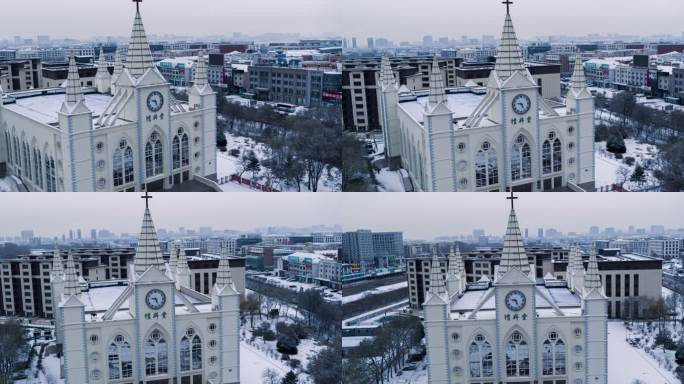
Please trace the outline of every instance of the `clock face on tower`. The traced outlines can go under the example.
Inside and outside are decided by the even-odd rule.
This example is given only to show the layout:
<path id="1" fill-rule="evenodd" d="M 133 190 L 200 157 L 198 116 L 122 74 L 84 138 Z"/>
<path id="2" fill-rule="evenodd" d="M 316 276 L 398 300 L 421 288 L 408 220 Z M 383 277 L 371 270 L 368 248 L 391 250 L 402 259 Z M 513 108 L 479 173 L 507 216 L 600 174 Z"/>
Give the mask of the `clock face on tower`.
<path id="1" fill-rule="evenodd" d="M 515 113 L 522 115 L 526 114 L 531 108 L 531 99 L 527 95 L 521 94 L 516 96 L 513 100 L 512 106 Z"/>
<path id="2" fill-rule="evenodd" d="M 525 307 L 526 303 L 526 299 L 525 295 L 521 292 L 516 290 L 517 291 L 512 291 L 507 294 L 505 300 L 506 305 L 509 310 L 517 312 L 521 310 Z"/>
<path id="3" fill-rule="evenodd" d="M 159 92 L 156 91 L 151 93 L 150 94 L 147 99 L 147 105 L 151 112 L 158 112 L 163 107 L 164 103 L 164 99 L 163 95 Z"/>
<path id="4" fill-rule="evenodd" d="M 158 289 L 152 289 L 147 293 L 146 298 L 146 302 L 147 306 L 153 310 L 158 310 L 164 306 L 166 300 L 166 296 L 164 292 Z"/>

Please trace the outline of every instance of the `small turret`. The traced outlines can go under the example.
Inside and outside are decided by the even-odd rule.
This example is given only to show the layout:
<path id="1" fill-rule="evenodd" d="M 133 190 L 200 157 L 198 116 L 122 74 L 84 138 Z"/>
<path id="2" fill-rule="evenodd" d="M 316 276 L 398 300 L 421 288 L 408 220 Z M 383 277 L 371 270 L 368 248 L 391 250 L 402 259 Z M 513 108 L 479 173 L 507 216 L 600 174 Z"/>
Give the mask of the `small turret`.
<path id="1" fill-rule="evenodd" d="M 105 60 L 103 47 L 101 47 L 98 61 L 97 66 L 96 81 L 96 85 L 98 93 L 103 94 L 109 94 L 111 90 L 111 76 L 107 65 Z"/>

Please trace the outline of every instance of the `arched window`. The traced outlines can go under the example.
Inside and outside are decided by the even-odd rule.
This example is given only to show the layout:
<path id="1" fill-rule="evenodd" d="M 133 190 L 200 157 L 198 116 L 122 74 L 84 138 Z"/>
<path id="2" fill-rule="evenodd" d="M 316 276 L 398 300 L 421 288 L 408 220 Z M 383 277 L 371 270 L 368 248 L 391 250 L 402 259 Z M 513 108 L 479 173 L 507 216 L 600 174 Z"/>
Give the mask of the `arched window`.
<path id="1" fill-rule="evenodd" d="M 145 371 L 147 376 L 162 374 L 166 374 L 168 371 L 168 346 L 160 331 L 155 329 L 145 342 L 144 348 L 145 364 Z"/>
<path id="2" fill-rule="evenodd" d="M 117 335 L 114 340 L 110 345 L 108 349 L 108 355 L 109 377 L 110 380 L 114 380 L 128 378 L 132 377 L 132 360 L 131 349 L 129 344 L 122 335 Z"/>
<path id="3" fill-rule="evenodd" d="M 134 166 L 133 153 L 132 149 L 125 139 L 121 139 L 119 146 L 114 152 L 113 159 L 113 174 L 114 186 L 116 187 L 131 183 L 134 181 Z"/>
<path id="4" fill-rule="evenodd" d="M 34 147 L 33 150 L 33 161 L 35 177 L 35 184 L 42 189 L 44 187 L 43 183 L 43 179 L 41 165 L 42 163 L 40 150 L 39 150 Z"/>
<path id="5" fill-rule="evenodd" d="M 30 150 L 28 144 L 24 141 L 22 146 L 23 150 L 24 160 L 24 169 L 27 179 L 32 180 L 32 174 L 31 157 Z"/>
<path id="6" fill-rule="evenodd" d="M 521 333 L 515 330 L 507 343 L 506 354 L 506 372 L 508 377 L 529 376 L 529 345 L 524 339 Z"/>
<path id="7" fill-rule="evenodd" d="M 15 160 L 15 165 L 16 165 L 21 168 L 21 153 L 20 155 L 21 150 L 20 148 L 18 139 L 15 137 L 14 136 L 14 140 Z"/>
<path id="8" fill-rule="evenodd" d="M 493 377 L 494 373 L 493 368 L 493 358 L 491 345 L 483 335 L 477 335 L 470 345 L 469 350 L 469 359 L 470 377 Z"/>
<path id="9" fill-rule="evenodd" d="M 12 164 L 13 162 L 12 143 L 8 132 L 5 132 L 5 138 L 7 151 L 8 157 L 7 156 L 9 164 Z"/>
<path id="10" fill-rule="evenodd" d="M 184 132 L 183 128 L 178 128 L 177 134 L 174 138 L 172 143 L 173 163 L 173 169 L 179 169 L 189 165 L 189 139 L 187 133 Z"/>
<path id="11" fill-rule="evenodd" d="M 516 140 L 515 144 L 513 145 L 511 159 L 511 166 L 512 180 L 515 181 L 526 179 L 532 177 L 532 165 L 531 148 L 525 136 L 523 135 L 519 135 Z"/>
<path id="12" fill-rule="evenodd" d="M 565 344 L 558 336 L 557 332 L 553 331 L 549 333 L 548 337 L 543 344 L 542 366 L 543 370 L 542 371 L 543 375 L 562 375 L 566 374 L 566 348 Z"/>
<path id="13" fill-rule="evenodd" d="M 476 177 L 476 188 L 485 187 L 498 184 L 499 183 L 498 176 L 498 171 L 497 154 L 494 148 L 492 148 L 490 142 L 484 142 L 481 148 L 476 155 L 475 159 Z"/>
<path id="14" fill-rule="evenodd" d="M 542 153 L 542 157 L 543 173 L 546 174 L 560 172 L 562 171 L 562 146 L 560 140 L 553 135 L 549 135 L 556 139 L 550 139 L 545 141 L 543 145 Z"/>
<path id="15" fill-rule="evenodd" d="M 157 132 L 154 132 L 151 136 L 145 147 L 146 171 L 146 177 L 150 178 L 159 175 L 163 173 L 163 151 L 162 142 Z"/>
<path id="16" fill-rule="evenodd" d="M 54 159 L 45 155 L 45 164 L 46 192 L 57 192 L 56 180 L 55 167 Z"/>

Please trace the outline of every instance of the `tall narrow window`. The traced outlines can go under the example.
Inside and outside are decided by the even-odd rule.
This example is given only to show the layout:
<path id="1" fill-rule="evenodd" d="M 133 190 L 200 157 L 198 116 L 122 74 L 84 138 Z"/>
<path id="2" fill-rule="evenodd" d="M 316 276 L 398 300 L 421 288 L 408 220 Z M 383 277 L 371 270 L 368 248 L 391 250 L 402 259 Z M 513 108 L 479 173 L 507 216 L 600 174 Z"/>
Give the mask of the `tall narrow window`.
<path id="1" fill-rule="evenodd" d="M 173 166 L 174 170 L 179 169 L 188 165 L 189 165 L 189 139 L 187 133 L 184 132 L 183 128 L 178 128 L 177 134 L 174 138 L 172 142 L 172 150 Z"/>
<path id="2" fill-rule="evenodd" d="M 469 361 L 470 377 L 493 377 L 494 372 L 493 369 L 493 357 L 491 344 L 487 341 L 483 335 L 477 335 L 469 347 Z"/>
<path id="3" fill-rule="evenodd" d="M 129 344 L 122 335 L 117 335 L 114 340 L 110 345 L 108 349 L 108 355 L 109 377 L 110 380 L 115 380 L 129 378 L 132 376 L 132 358 L 130 346 Z"/>
<path id="4" fill-rule="evenodd" d="M 153 177 L 159 175 L 163 173 L 163 149 L 161 140 L 158 133 L 154 132 L 151 136 L 145 147 L 146 175 L 148 178 Z"/>
<path id="5" fill-rule="evenodd" d="M 117 187 L 134 182 L 134 166 L 133 151 L 131 147 L 124 138 L 119 143 L 118 148 L 114 151 L 113 160 L 113 177 L 114 187 Z"/>
<path id="6" fill-rule="evenodd" d="M 498 176 L 498 171 L 497 154 L 489 142 L 484 142 L 481 148 L 476 155 L 475 161 L 476 177 L 476 187 L 480 188 L 495 185 L 499 183 Z"/>
<path id="7" fill-rule="evenodd" d="M 520 134 L 516 139 L 516 143 L 513 145 L 511 159 L 511 175 L 513 181 L 523 180 L 532 177 L 532 165 L 531 148 L 525 136 Z"/>
<path id="8" fill-rule="evenodd" d="M 514 331 L 507 344 L 506 353 L 506 368 L 507 376 L 512 377 L 523 376 L 529 376 L 529 346 L 520 332 Z"/>
<path id="9" fill-rule="evenodd" d="M 549 139 L 544 142 L 542 148 L 542 169 L 544 174 L 547 174 L 561 172 L 563 168 L 563 162 L 562 145 L 560 139 L 557 138 L 554 132 L 549 134 Z"/>
<path id="10" fill-rule="evenodd" d="M 145 368 L 146 375 L 151 376 L 153 375 L 164 374 L 168 372 L 168 347 L 166 342 L 159 330 L 154 330 L 147 339 L 144 346 Z"/>

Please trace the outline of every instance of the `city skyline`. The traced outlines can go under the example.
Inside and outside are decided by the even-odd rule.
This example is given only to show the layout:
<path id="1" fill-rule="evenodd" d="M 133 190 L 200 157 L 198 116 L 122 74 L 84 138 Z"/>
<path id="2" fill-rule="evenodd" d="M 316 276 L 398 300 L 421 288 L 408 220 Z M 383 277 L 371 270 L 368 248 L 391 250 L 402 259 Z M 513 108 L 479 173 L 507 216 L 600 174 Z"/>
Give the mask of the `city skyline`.
<path id="1" fill-rule="evenodd" d="M 503 236 L 510 207 L 505 194 L 430 194 L 429 199 L 420 194 L 347 194 L 286 194 L 241 194 L 238 202 L 226 205 L 220 195 L 204 195 L 201 202 L 195 201 L 194 194 L 153 194 L 150 206 L 156 227 L 176 232 L 181 226 L 187 230 L 197 230 L 201 227 L 210 227 L 215 231 L 231 230 L 247 232 L 270 227 L 306 228 L 323 225 L 328 226 L 340 225 L 345 232 L 368 228 L 374 232 L 393 231 L 403 232 L 406 240 L 429 240 L 444 236 L 460 236 L 472 234 L 474 230 L 484 230 L 488 236 Z M 668 229 L 679 229 L 684 227 L 676 213 L 684 210 L 684 196 L 663 193 L 644 196 L 625 194 L 519 194 L 516 203 L 516 211 L 522 227 L 528 229 L 532 237 L 536 236 L 537 228 L 554 229 L 565 234 L 569 232 L 587 233 L 592 226 L 625 230 L 632 226 L 649 230 L 652 225 L 661 225 Z M 0 203 L 0 210 L 14 220 L 0 222 L 0 236 L 20 236 L 21 230 L 32 230 L 37 237 L 60 237 L 71 230 L 84 229 L 84 239 L 90 239 L 90 229 L 105 229 L 115 234 L 127 233 L 136 236 L 144 204 L 139 194 L 79 194 L 76 198 L 66 194 L 25 196 L 9 194 Z M 268 213 L 258 216 L 251 214 L 257 211 Z M 401 207 L 403 215 L 397 215 L 397 207 Z M 55 217 L 62 218 L 57 221 L 49 219 Z"/>
<path id="2" fill-rule="evenodd" d="M 180 0 L 144 0 L 141 5 L 141 12 L 148 33 L 156 35 L 174 34 L 179 35 L 204 36 L 229 35 L 235 32 L 246 34 L 261 34 L 269 32 L 290 33 L 299 33 L 305 35 L 324 35 L 332 32 L 328 22 L 335 19 L 333 11 L 336 0 L 260 0 L 249 2 L 241 2 L 239 7 L 235 7 L 233 3 L 216 0 L 201 0 L 192 2 L 192 6 Z M 0 39 L 11 39 L 15 36 L 22 36 L 34 38 L 38 35 L 49 35 L 54 38 L 70 38 L 87 39 L 96 36 L 117 36 L 128 37 L 130 25 L 136 6 L 130 1 L 108 1 L 68 0 L 57 3 L 49 0 L 32 0 L 23 2 L 13 2 L 5 5 L 6 13 L 16 16 L 5 20 L 0 25 Z M 99 15 L 106 15 L 106 24 Z M 69 17 L 69 21 L 65 23 L 65 15 Z"/>
<path id="3" fill-rule="evenodd" d="M 346 27 L 344 36 L 363 38 L 371 36 L 384 37 L 393 40 L 413 40 L 418 36 L 431 35 L 436 38 L 444 36 L 459 38 L 464 34 L 478 38 L 482 35 L 492 35 L 499 38 L 505 8 L 500 1 L 462 0 L 457 2 L 446 0 L 435 0 L 428 4 L 416 1 L 377 0 L 372 2 L 360 0 L 351 0 L 339 3 L 337 20 Z M 612 34 L 647 35 L 670 33 L 680 37 L 684 30 L 678 16 L 684 13 L 684 2 L 673 0 L 656 0 L 649 2 L 649 13 L 642 12 L 642 3 L 616 0 L 605 0 L 598 2 L 587 0 L 576 0 L 562 9 L 554 2 L 538 0 L 520 0 L 513 3 L 511 11 L 519 38 L 528 39 L 541 36 L 557 35 Z M 587 9 L 596 15 L 610 15 L 611 23 L 601 23 L 587 15 Z M 429 18 L 415 16 L 429 14 Z"/>

